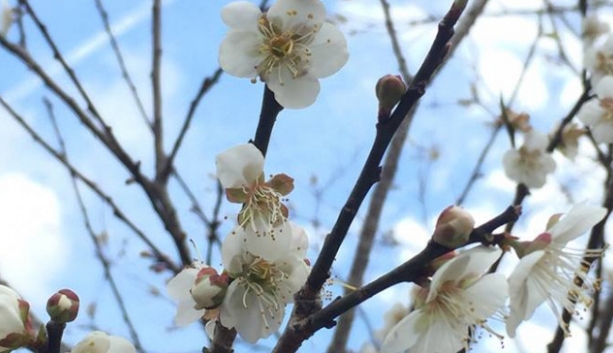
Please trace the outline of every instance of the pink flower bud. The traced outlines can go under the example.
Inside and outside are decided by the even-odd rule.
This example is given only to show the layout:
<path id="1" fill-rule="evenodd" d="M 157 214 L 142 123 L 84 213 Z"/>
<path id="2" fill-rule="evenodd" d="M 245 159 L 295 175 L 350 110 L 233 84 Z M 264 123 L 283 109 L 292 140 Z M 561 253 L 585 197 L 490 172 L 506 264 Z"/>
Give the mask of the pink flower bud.
<path id="1" fill-rule="evenodd" d="M 199 271 L 190 292 L 192 297 L 197 304 L 193 307 L 198 310 L 205 309 L 213 309 L 219 306 L 223 302 L 229 283 L 228 275 L 224 272 L 220 276 L 214 268 L 206 267 Z"/>
<path id="2" fill-rule="evenodd" d="M 467 242 L 475 224 L 473 217 L 466 211 L 460 207 L 456 206 L 448 206 L 439 216 L 434 233 L 432 237 L 432 241 L 449 248 L 456 248 L 463 245 Z"/>
<path id="3" fill-rule="evenodd" d="M 407 88 L 401 77 L 392 75 L 385 75 L 378 80 L 376 87 L 376 95 L 379 101 L 379 119 L 380 121 L 389 117 L 390 113 L 393 108 L 400 100 Z"/>
<path id="4" fill-rule="evenodd" d="M 75 320 L 78 314 L 80 301 L 76 293 L 68 289 L 62 289 L 50 297 L 47 303 L 46 310 L 52 320 L 59 323 L 67 323 Z"/>

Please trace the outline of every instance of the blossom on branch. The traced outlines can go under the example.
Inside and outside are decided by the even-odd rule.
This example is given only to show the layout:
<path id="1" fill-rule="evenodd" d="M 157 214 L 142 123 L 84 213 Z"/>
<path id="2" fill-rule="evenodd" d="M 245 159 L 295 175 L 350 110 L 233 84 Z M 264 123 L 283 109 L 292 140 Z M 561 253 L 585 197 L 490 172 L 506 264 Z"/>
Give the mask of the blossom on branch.
<path id="1" fill-rule="evenodd" d="M 609 75 L 613 75 L 613 36 L 611 33 L 604 43 L 596 47 L 591 47 L 586 51 L 584 59 L 584 65 L 591 75 L 591 81 L 593 87 L 597 86 L 599 81 L 605 76 Z"/>
<path id="2" fill-rule="evenodd" d="M 30 327 L 29 316 L 29 303 L 25 301 L 12 289 L 4 285 L 0 285 L 0 352 L 9 352 L 16 348 L 25 346 L 34 338 L 29 334 L 28 329 Z"/>
<path id="3" fill-rule="evenodd" d="M 167 287 L 167 291 L 171 298 L 179 302 L 178 303 L 177 312 L 175 318 L 175 323 L 179 326 L 185 326 L 199 319 L 205 315 L 205 309 L 201 307 L 198 309 L 195 308 L 199 306 L 196 301 L 192 296 L 191 292 L 200 271 L 209 267 L 197 261 L 192 264 L 192 267 L 186 267 L 168 282 Z"/>
<path id="4" fill-rule="evenodd" d="M 280 327 L 285 313 L 285 306 L 293 301 L 293 296 L 300 288 L 308 276 L 309 268 L 305 259 L 309 239 L 302 228 L 284 221 L 283 237 L 258 237 L 248 229 L 238 227 L 224 239 L 222 247 L 222 258 L 225 269 L 232 279 L 221 307 L 219 318 L 222 325 L 228 328 L 234 328 L 243 339 L 252 343 L 273 333 Z"/>
<path id="5" fill-rule="evenodd" d="M 248 143 L 233 147 L 223 152 L 216 157 L 217 175 L 226 193 L 227 198 L 230 202 L 239 203 L 243 205 L 238 215 L 238 221 L 239 225 L 250 230 L 259 235 L 266 235 L 271 228 L 283 222 L 288 217 L 288 209 L 282 202 L 282 197 L 288 195 L 294 188 L 292 178 L 284 174 L 277 174 L 268 181 L 264 181 L 264 158 L 261 152 L 252 144 Z"/>
<path id="6" fill-rule="evenodd" d="M 606 208 L 582 204 L 573 207 L 564 218 L 558 221 L 555 215 L 553 219 L 555 223 L 533 241 L 529 242 L 519 242 L 512 244 L 521 259 L 517 266 L 509 278 L 510 304 L 510 314 L 507 320 L 507 332 L 510 337 L 514 337 L 518 326 L 521 322 L 530 318 L 538 306 L 546 302 L 557 317 L 561 328 L 568 334 L 567 325 L 563 322 L 560 307 L 574 313 L 574 302 L 582 302 L 589 305 L 592 299 L 584 292 L 593 287 L 593 283 L 587 276 L 589 265 L 584 258 L 596 258 L 602 256 L 603 249 L 574 250 L 567 247 L 567 243 L 581 235 L 605 217 L 606 213 Z M 582 283 L 575 283 L 575 277 L 580 279 Z"/>
<path id="7" fill-rule="evenodd" d="M 525 135 L 523 146 L 518 149 L 512 149 L 506 152 L 503 157 L 503 164 L 505 173 L 510 179 L 523 184 L 530 188 L 540 188 L 545 184 L 547 175 L 555 170 L 556 166 L 554 159 L 546 152 L 548 141 L 547 136 L 530 129 Z"/>
<path id="8" fill-rule="evenodd" d="M 578 114 L 578 118 L 584 123 L 589 126 L 594 139 L 598 143 L 613 143 L 613 76 L 604 76 L 599 82 L 595 88 L 595 92 L 598 97 L 584 104 Z"/>
<path id="9" fill-rule="evenodd" d="M 484 274 L 499 257 L 501 253 L 499 249 L 479 246 L 464 252 L 447 262 L 436 271 L 428 288 L 423 288 L 416 304 L 416 310 L 400 321 L 389 333 L 382 346 L 381 353 L 397 353 L 407 351 L 412 353 L 423 352 L 454 353 L 468 346 L 471 339 L 469 329 L 474 326 L 480 326 L 493 333 L 486 323 L 486 319 L 496 313 L 500 313 L 507 297 L 508 288 L 506 278 L 501 274 Z"/>
<path id="10" fill-rule="evenodd" d="M 101 331 L 94 331 L 90 333 L 71 350 L 71 353 L 135 353 L 136 351 L 135 347 L 128 341 L 122 337 L 109 335 Z"/>
<path id="11" fill-rule="evenodd" d="M 265 14 L 255 4 L 245 1 L 236 1 L 222 8 L 222 20 L 231 28 L 220 46 L 219 61 L 222 69 L 233 76 L 251 78 L 254 83 L 257 76 L 275 93 L 275 99 L 285 108 L 305 108 L 315 101 L 320 89 L 318 80 L 336 73 L 348 60 L 347 45 L 343 33 L 334 25 L 325 21 L 327 12 L 321 0 L 277 0 Z"/>

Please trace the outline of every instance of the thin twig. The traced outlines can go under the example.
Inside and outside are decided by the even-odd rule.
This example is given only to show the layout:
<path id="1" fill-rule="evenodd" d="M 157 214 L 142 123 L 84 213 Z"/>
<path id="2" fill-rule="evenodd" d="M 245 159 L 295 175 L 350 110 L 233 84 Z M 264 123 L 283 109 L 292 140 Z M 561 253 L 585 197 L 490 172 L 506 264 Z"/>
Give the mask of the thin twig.
<path id="1" fill-rule="evenodd" d="M 20 126 L 41 146 L 65 167 L 69 170 L 71 174 L 75 176 L 86 185 L 112 209 L 114 216 L 120 220 L 142 240 L 149 248 L 157 261 L 161 262 L 169 269 L 175 273 L 179 272 L 180 268 L 151 241 L 146 234 L 135 225 L 124 213 L 117 205 L 114 200 L 90 179 L 83 174 L 47 142 L 26 122 L 24 118 L 20 115 L 0 96 L 0 103 Z"/>
<path id="2" fill-rule="evenodd" d="M 192 101 L 186 117 L 182 125 L 180 132 L 166 161 L 165 169 L 162 172 L 162 176 L 170 172 L 174 168 L 173 166 L 174 160 L 182 144 L 184 138 L 191 124 L 191 122 L 195 114 L 197 108 L 203 96 L 217 83 L 223 72 L 222 68 L 217 68 L 213 75 L 204 79 L 196 96 Z"/>
<path id="3" fill-rule="evenodd" d="M 103 23 L 105 31 L 109 39 L 111 46 L 116 58 L 124 79 L 130 91 L 140 113 L 147 126 L 151 129 L 153 128 L 137 89 L 127 69 L 122 53 L 111 28 L 108 14 L 103 5 L 102 0 L 95 0 L 97 10 Z"/>
<path id="4" fill-rule="evenodd" d="M 110 262 L 103 253 L 101 245 L 97 236 L 91 224 L 88 213 L 77 182 L 78 178 L 72 171 L 70 174 L 71 183 L 77 199 L 86 230 L 95 248 L 95 253 L 97 258 L 102 266 L 105 277 L 108 281 L 115 299 L 122 315 L 122 317 L 130 333 L 133 344 L 138 352 L 144 352 L 139 337 L 127 311 L 125 303 L 114 278 L 111 271 L 111 266 Z M 53 125 L 53 129 L 59 144 L 59 154 L 67 161 L 69 161 L 64 140 L 57 124 L 52 104 L 48 99 L 44 99 L 44 103 L 47 109 L 47 115 Z M 59 342 L 57 346 L 59 352 Z M 49 328 L 49 324 L 46 326 Z"/>
<path id="5" fill-rule="evenodd" d="M 166 167 L 166 156 L 164 152 L 163 143 L 164 132 L 163 131 L 162 108 L 161 75 L 161 57 L 162 53 L 161 36 L 161 0 L 153 0 L 152 13 L 152 68 L 151 73 L 153 108 L 153 127 L 156 174 L 155 180 L 165 184 L 168 179 L 169 173 L 163 173 Z"/>

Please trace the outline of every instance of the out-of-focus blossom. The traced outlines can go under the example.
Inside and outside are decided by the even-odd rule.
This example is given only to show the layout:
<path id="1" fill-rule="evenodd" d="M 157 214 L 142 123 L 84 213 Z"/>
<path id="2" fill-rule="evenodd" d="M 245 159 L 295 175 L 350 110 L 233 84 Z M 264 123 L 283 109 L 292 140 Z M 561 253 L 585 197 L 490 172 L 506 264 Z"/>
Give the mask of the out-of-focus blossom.
<path id="1" fill-rule="evenodd" d="M 556 165 L 554 160 L 546 151 L 548 140 L 547 136 L 537 132 L 531 129 L 525 136 L 523 145 L 518 149 L 512 149 L 506 152 L 503 157 L 503 164 L 505 173 L 510 179 L 523 184 L 530 188 L 540 188 L 545 184 L 547 175 L 555 170 Z"/>
<path id="2" fill-rule="evenodd" d="M 566 157 L 571 160 L 574 160 L 578 153 L 579 138 L 584 135 L 585 135 L 586 131 L 584 128 L 580 127 L 575 123 L 572 123 L 565 125 L 562 131 L 561 139 L 560 143 L 557 144 L 556 149 L 562 153 Z M 555 132 L 558 128 L 556 126 Z"/>
<path id="3" fill-rule="evenodd" d="M 613 143 L 613 76 L 606 76 L 601 79 L 595 88 L 595 92 L 597 97 L 584 104 L 578 114 L 578 118 L 584 123 L 589 126 L 594 139 L 598 143 Z"/>
<path id="4" fill-rule="evenodd" d="M 585 51 L 584 64 L 591 75 L 591 82 L 593 87 L 597 86 L 599 81 L 605 76 L 609 75 L 613 75 L 613 34 L 610 34 L 603 44 L 596 46 L 591 46 Z"/>

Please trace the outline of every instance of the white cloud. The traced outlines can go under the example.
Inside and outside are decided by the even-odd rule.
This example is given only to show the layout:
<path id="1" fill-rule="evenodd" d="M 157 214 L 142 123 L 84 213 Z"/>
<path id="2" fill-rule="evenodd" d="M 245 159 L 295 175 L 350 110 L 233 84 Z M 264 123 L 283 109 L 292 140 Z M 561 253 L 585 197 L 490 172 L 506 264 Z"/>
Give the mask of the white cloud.
<path id="1" fill-rule="evenodd" d="M 61 209 L 58 197 L 53 190 L 37 183 L 22 174 L 11 173 L 0 176 L 0 223 L 2 227 L 0 234 L 0 275 L 18 290 L 27 288 L 29 300 L 45 302 L 52 289 L 47 289 L 55 274 L 63 268 L 69 251 L 69 242 L 62 238 L 60 220 Z"/>

